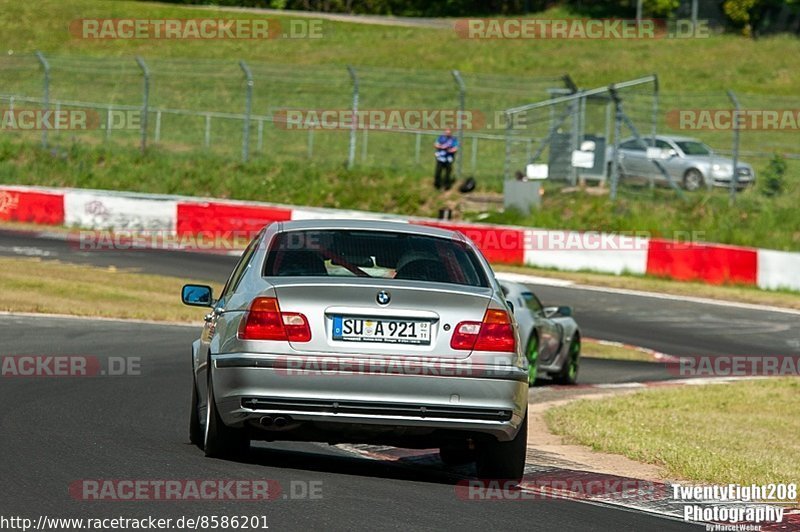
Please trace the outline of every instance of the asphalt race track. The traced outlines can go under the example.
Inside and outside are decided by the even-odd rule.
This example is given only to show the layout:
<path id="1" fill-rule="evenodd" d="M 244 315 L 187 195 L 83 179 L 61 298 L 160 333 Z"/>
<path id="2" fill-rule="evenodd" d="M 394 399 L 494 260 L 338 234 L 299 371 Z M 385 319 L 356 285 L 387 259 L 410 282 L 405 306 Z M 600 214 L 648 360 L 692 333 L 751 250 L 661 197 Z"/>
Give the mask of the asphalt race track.
<path id="1" fill-rule="evenodd" d="M 584 336 L 627 343 L 650 348 L 672 355 L 788 355 L 800 353 L 800 336 L 795 327 L 799 313 L 777 312 L 647 297 L 572 287 L 537 286 L 531 286 L 546 305 L 572 305 Z M 224 282 L 236 261 L 237 257 L 186 252 L 148 251 L 80 251 L 76 244 L 53 238 L 35 238 L 31 233 L 0 231 L 0 256 L 35 256 L 77 263 L 135 269 L 145 272 L 186 278 L 187 273 L 194 279 Z M 648 375 L 651 379 L 668 378 L 660 372 Z"/>
<path id="2" fill-rule="evenodd" d="M 527 529 L 564 530 L 676 530 L 690 527 L 680 522 L 615 508 L 561 500 L 465 501 L 456 496 L 455 485 L 459 477 L 439 470 L 354 457 L 334 447 L 312 444 L 259 445 L 245 463 L 209 459 L 187 441 L 190 380 L 188 346 L 197 330 L 186 327 L 39 317 L 1 316 L 0 321 L 8 333 L 2 347 L 2 355 L 78 355 L 99 357 L 102 368 L 107 357 L 141 357 L 141 374 L 124 376 L 4 378 L 0 390 L 3 407 L 0 422 L 0 452 L 2 456 L 0 499 L 4 515 L 64 517 L 143 517 L 174 518 L 203 515 L 264 515 L 270 530 L 420 530 L 504 530 Z M 77 501 L 69 492 L 70 485 L 83 479 L 268 479 L 278 481 L 287 495 L 292 484 L 315 482 L 322 498 L 306 499 L 279 498 L 269 502 L 125 501 Z"/>
<path id="3" fill-rule="evenodd" d="M 62 377 L 3 377 L 0 392 L 3 408 L 0 417 L 0 498 L 3 515 L 66 517 L 172 517 L 208 515 L 262 515 L 272 530 L 414 529 L 505 530 L 524 528 L 568 530 L 667 530 L 689 528 L 683 523 L 612 507 L 561 500 L 465 501 L 457 497 L 455 485 L 462 476 L 448 470 L 361 458 L 339 448 L 315 444 L 258 444 L 245 462 L 208 459 L 187 440 L 190 385 L 189 347 L 200 328 L 193 327 L 9 315 L 0 317 L 7 333 L 0 355 L 66 355 L 96 357 L 101 368 L 108 367 L 109 356 L 139 359 L 141 371 L 119 376 Z M 791 354 L 800 351 L 792 326 L 797 315 L 570 288 L 534 286 L 546 304 L 571 304 L 586 336 L 643 345 L 671 354 Z M 269 479 L 278 481 L 287 497 L 268 502 L 84 501 L 70 493 L 70 486 L 83 479 Z M 236 258 L 230 256 L 151 251 L 81 252 L 63 240 L 34 238 L 29 234 L 0 232 L 0 256 L 31 256 L 178 276 L 223 282 Z M 661 364 L 584 360 L 580 380 L 585 383 L 632 382 L 673 378 Z M 292 496 L 291 486 L 318 485 L 321 497 Z"/>

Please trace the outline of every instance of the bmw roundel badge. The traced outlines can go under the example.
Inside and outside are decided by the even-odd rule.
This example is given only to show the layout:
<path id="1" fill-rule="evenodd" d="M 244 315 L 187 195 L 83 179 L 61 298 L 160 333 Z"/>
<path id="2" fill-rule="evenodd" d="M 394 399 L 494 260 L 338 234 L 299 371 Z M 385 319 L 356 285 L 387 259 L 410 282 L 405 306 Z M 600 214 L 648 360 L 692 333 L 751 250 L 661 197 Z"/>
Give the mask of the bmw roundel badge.
<path id="1" fill-rule="evenodd" d="M 386 305 L 390 302 L 391 298 L 390 293 L 384 290 L 382 290 L 377 293 L 376 299 L 378 304 L 382 305 Z"/>

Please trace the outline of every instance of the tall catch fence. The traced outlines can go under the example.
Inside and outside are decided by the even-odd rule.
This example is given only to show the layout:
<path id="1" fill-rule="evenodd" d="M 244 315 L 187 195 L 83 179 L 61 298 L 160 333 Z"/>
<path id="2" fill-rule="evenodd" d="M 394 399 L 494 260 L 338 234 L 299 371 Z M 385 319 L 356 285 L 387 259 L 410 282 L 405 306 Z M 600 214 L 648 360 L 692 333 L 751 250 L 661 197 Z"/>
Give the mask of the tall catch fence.
<path id="1" fill-rule="evenodd" d="M 248 160 L 311 161 L 361 168 L 389 168 L 405 171 L 432 171 L 434 139 L 449 125 L 462 144 L 454 169 L 458 177 L 475 176 L 486 189 L 500 190 L 503 179 L 511 179 L 530 164 L 545 165 L 551 182 L 564 187 L 591 180 L 605 182 L 615 190 L 630 185 L 627 179 L 614 179 L 613 146 L 638 136 L 647 144 L 657 134 L 695 137 L 711 146 L 715 152 L 764 169 L 776 152 L 789 159 L 800 159 L 799 98 L 784 96 L 663 90 L 655 75 L 588 89 L 580 87 L 568 76 L 512 76 L 481 74 L 456 71 L 400 70 L 352 65 L 288 65 L 239 61 L 68 56 L 37 54 L 0 55 L 0 107 L 7 109 L 81 109 L 93 112 L 88 129 L 15 131 L 4 127 L 4 134 L 39 137 L 45 146 L 79 142 L 158 146 L 167 151 L 202 151 Z M 749 123 L 739 128 L 707 121 L 733 111 L 737 104 L 742 114 L 762 116 L 760 126 Z M 457 117 L 456 121 L 437 118 L 421 125 L 407 118 L 425 112 Z M 574 159 L 576 152 L 593 151 L 592 161 Z M 764 115 L 779 113 L 779 123 L 763 123 Z M 337 118 L 319 122 L 325 112 Z M 397 124 L 386 118 L 396 115 L 402 118 Z"/>

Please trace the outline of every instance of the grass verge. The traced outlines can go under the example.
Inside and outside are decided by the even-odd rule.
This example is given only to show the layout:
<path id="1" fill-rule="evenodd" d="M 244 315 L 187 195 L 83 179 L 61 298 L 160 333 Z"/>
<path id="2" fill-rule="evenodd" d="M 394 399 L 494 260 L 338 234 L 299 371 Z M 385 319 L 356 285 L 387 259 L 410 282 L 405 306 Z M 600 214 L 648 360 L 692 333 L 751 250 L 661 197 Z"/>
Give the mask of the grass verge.
<path id="1" fill-rule="evenodd" d="M 598 400 L 582 400 L 549 410 L 546 414 L 546 421 L 550 430 L 572 442 L 588 446 L 597 451 L 620 454 L 637 461 L 654 464 L 665 468 L 669 476 L 700 482 L 715 483 L 765 484 L 783 482 L 796 482 L 800 475 L 800 406 L 796 399 L 800 391 L 800 378 L 777 378 L 728 384 L 648 390 L 634 394 Z"/>
<path id="2" fill-rule="evenodd" d="M 607 342 L 583 337 L 581 341 L 582 343 L 582 348 L 581 357 L 590 358 L 637 361 L 656 362 L 653 353 L 648 350 L 634 346 L 624 345 L 613 342 Z"/>
<path id="3" fill-rule="evenodd" d="M 199 322 L 204 314 L 203 309 L 184 306 L 180 300 L 180 288 L 187 280 L 139 273 L 131 271 L 63 263 L 58 261 L 36 259 L 0 258 L 0 285 L 4 286 L 0 294 L 0 310 L 7 311 L 66 314 L 84 316 L 142 319 L 152 321 Z M 220 284 L 198 281 L 213 286 L 217 293 L 221 288 Z"/>

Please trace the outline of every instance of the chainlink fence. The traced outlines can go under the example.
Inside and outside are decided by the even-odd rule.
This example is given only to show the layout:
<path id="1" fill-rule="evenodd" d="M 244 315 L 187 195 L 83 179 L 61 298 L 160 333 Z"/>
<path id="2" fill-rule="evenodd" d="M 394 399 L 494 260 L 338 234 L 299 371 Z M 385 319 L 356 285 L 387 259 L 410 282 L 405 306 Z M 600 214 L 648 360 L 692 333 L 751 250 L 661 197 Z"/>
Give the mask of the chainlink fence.
<path id="1" fill-rule="evenodd" d="M 382 167 L 408 171 L 432 168 L 434 140 L 446 126 L 460 139 L 461 148 L 454 167 L 457 177 L 476 176 L 487 190 L 500 190 L 503 181 L 526 173 L 528 165 L 537 165 L 556 186 L 569 186 L 586 181 L 596 181 L 613 188 L 628 185 L 615 174 L 613 161 L 614 145 L 631 138 L 650 139 L 657 134 L 697 137 L 720 153 L 762 168 L 776 152 L 790 159 L 800 159 L 799 99 L 766 95 L 667 91 L 660 88 L 655 75 L 588 89 L 581 88 L 569 77 L 504 76 L 450 71 L 402 70 L 355 66 L 286 65 L 239 61 L 60 56 L 35 53 L 0 56 L 0 107 L 12 111 L 24 109 L 86 110 L 91 116 L 84 128 L 3 128 L 5 133 L 40 137 L 44 146 L 67 142 L 109 142 L 178 151 L 199 150 L 243 159 L 312 160 L 357 167 Z M 738 104 L 744 116 L 738 128 L 726 119 Z"/>

